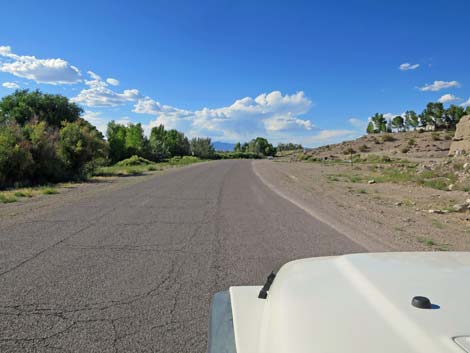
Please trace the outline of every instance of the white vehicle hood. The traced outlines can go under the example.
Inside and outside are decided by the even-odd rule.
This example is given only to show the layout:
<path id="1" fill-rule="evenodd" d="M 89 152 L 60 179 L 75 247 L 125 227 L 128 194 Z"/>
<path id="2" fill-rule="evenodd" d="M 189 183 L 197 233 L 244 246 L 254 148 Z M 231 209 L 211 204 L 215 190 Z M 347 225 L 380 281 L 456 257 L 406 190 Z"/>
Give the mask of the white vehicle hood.
<path id="1" fill-rule="evenodd" d="M 361 353 L 470 352 L 470 297 L 470 253 L 435 253 L 397 253 L 357 254 L 334 257 L 316 258 L 294 261 L 283 266 L 277 275 L 266 299 L 257 299 L 260 287 L 231 287 L 230 292 L 237 353 L 335 353 L 354 352 Z M 424 296 L 430 299 L 433 305 L 433 309 L 420 309 L 411 305 L 413 296 Z"/>

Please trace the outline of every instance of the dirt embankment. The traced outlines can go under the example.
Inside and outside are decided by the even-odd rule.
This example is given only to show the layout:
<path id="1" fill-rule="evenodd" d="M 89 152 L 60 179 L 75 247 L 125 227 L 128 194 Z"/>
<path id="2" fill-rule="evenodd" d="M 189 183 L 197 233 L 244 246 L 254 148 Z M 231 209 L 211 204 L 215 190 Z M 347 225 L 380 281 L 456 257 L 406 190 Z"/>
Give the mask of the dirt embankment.
<path id="1" fill-rule="evenodd" d="M 407 174 L 409 178 L 400 179 L 400 172 L 388 175 L 382 170 L 394 170 L 381 164 L 378 169 L 376 164 L 371 167 L 370 163 L 351 165 L 336 163 L 264 161 L 254 161 L 253 166 L 254 170 L 269 187 L 323 221 L 372 251 L 405 250 L 433 250 L 437 251 L 456 250 L 470 250 L 470 214 L 466 205 L 470 196 L 467 191 L 459 190 L 450 191 L 447 183 L 441 190 L 434 188 L 443 186 L 436 182 L 426 184 L 428 179 L 418 177 L 417 167 Z"/>

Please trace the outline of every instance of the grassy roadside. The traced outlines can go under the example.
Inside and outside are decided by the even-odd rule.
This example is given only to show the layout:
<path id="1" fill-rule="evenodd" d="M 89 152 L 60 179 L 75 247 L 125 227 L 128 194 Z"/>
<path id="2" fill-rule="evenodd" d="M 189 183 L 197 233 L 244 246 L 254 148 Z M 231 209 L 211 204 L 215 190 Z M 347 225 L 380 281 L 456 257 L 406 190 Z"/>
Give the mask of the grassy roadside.
<path id="1" fill-rule="evenodd" d="M 97 177 L 103 178 L 110 177 L 141 176 L 156 171 L 161 171 L 170 168 L 184 166 L 205 161 L 193 156 L 174 157 L 164 162 L 156 163 L 139 157 L 133 156 L 114 165 L 97 168 L 90 179 L 92 180 Z M 0 204 L 5 204 L 14 203 L 19 201 L 33 198 L 42 195 L 52 195 L 59 194 L 61 189 L 73 187 L 74 183 L 60 183 L 40 186 L 14 188 L 2 191 L 0 191 Z"/>

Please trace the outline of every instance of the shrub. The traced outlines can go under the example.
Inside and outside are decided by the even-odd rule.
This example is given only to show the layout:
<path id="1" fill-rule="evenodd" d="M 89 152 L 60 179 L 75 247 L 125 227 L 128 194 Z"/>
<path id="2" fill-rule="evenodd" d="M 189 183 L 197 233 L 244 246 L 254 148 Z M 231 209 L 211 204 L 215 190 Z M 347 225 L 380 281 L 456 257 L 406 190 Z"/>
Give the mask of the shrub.
<path id="1" fill-rule="evenodd" d="M 74 122 L 65 122 L 60 132 L 60 137 L 58 149 L 58 153 L 65 167 L 66 175 L 68 178 L 79 179 L 84 178 L 93 171 L 96 166 L 95 163 L 97 158 L 106 156 L 106 145 L 102 139 L 102 137 L 98 130 L 86 121 L 80 119 Z"/>
<path id="2" fill-rule="evenodd" d="M 30 151 L 31 145 L 29 141 L 25 140 L 20 127 L 15 122 L 10 124 L 4 124 L 0 126 L 0 188 L 6 187 L 15 183 L 23 181 L 29 178 L 33 164 L 33 158 Z"/>
<path id="3" fill-rule="evenodd" d="M 436 132 L 432 132 L 431 134 L 431 138 L 433 141 L 437 141 L 440 140 L 440 134 Z"/>
<path id="4" fill-rule="evenodd" d="M 400 149 L 401 153 L 408 153 L 410 149 L 409 147 L 404 147 Z"/>
<path id="5" fill-rule="evenodd" d="M 410 146 L 410 147 L 415 145 L 416 144 L 416 140 L 413 138 L 412 138 L 408 140 L 408 146 Z"/>
<path id="6" fill-rule="evenodd" d="M 382 139 L 383 142 L 391 142 L 396 140 L 392 135 L 387 133 L 388 134 L 383 134 Z"/>
<path id="7" fill-rule="evenodd" d="M 125 159 L 115 164 L 118 166 L 124 167 L 128 166 L 132 166 L 149 165 L 153 164 L 152 162 L 142 157 L 136 156 L 138 155 L 133 155 L 132 157 Z"/>
<path id="8" fill-rule="evenodd" d="M 369 149 L 369 147 L 365 144 L 362 145 L 358 147 L 360 148 L 358 148 L 360 152 L 367 152 Z"/>
<path id="9" fill-rule="evenodd" d="M 16 197 L 7 194 L 1 193 L 0 196 L 0 202 L 3 203 L 13 203 L 17 201 Z"/>

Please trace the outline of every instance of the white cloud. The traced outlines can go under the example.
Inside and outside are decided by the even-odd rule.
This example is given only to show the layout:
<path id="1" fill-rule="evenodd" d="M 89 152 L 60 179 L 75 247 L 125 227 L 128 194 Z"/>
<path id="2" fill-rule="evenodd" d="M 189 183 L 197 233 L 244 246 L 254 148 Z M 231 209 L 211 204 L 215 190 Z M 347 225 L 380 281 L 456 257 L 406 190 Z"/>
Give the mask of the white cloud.
<path id="1" fill-rule="evenodd" d="M 470 97 L 469 99 L 461 104 L 460 105 L 461 107 L 465 107 L 470 106 Z"/>
<path id="2" fill-rule="evenodd" d="M 140 92 L 136 89 L 125 90 L 121 93 L 118 93 L 108 88 L 108 83 L 102 80 L 100 76 L 89 70 L 88 74 L 93 80 L 86 80 L 85 83 L 90 88 L 82 90 L 76 97 L 70 99 L 74 102 L 90 107 L 114 107 L 126 104 L 127 103 L 136 101 L 140 96 Z"/>
<path id="3" fill-rule="evenodd" d="M 39 59 L 34 56 L 22 56 L 15 54 L 11 51 L 11 47 L 7 46 L 0 46 L 0 56 L 4 57 L 8 61 L 0 63 L 0 71 L 9 73 L 15 76 L 32 80 L 38 83 L 42 83 L 55 85 L 62 84 L 73 84 L 81 81 L 81 73 L 76 67 L 71 65 L 66 61 L 60 58 L 52 59 Z"/>
<path id="4" fill-rule="evenodd" d="M 20 87 L 17 83 L 11 82 L 5 82 L 1 85 L 4 87 L 10 89 L 18 89 Z"/>
<path id="5" fill-rule="evenodd" d="M 283 95 L 278 91 L 274 91 L 268 94 L 262 94 L 254 98 L 246 97 L 235 101 L 232 105 L 219 108 L 205 108 L 193 111 L 181 109 L 159 103 L 148 97 L 137 100 L 133 112 L 145 114 L 153 114 L 158 117 L 149 124 L 148 128 L 161 124 L 169 128 L 176 128 L 185 131 L 191 136 L 207 136 L 228 141 L 247 140 L 260 135 L 282 137 L 287 137 L 311 130 L 313 126 L 310 120 L 299 118 L 310 109 L 312 102 L 301 92 L 291 95 Z"/>
<path id="6" fill-rule="evenodd" d="M 108 78 L 107 77 L 106 82 L 109 84 L 113 86 L 118 86 L 120 82 L 119 81 L 119 80 L 112 78 Z"/>
<path id="7" fill-rule="evenodd" d="M 438 102 L 443 103 L 447 103 L 455 101 L 461 100 L 461 98 L 454 96 L 456 95 L 450 94 L 444 94 L 439 98 Z"/>
<path id="8" fill-rule="evenodd" d="M 345 140 L 354 139 L 363 134 L 356 131 L 344 129 L 339 129 L 337 130 L 322 130 L 314 135 L 302 137 L 297 141 L 306 146 L 315 146 L 327 144 L 337 143 Z"/>
<path id="9" fill-rule="evenodd" d="M 101 112 L 94 111 L 90 111 L 86 110 L 82 116 L 82 117 L 96 127 L 99 131 L 103 133 L 104 136 L 106 136 L 107 125 L 110 121 L 114 120 L 117 123 L 125 125 L 132 123 L 131 119 L 128 117 L 123 117 L 118 119 L 106 118 L 103 117 Z"/>
<path id="10" fill-rule="evenodd" d="M 438 91 L 443 89 L 456 87 L 460 87 L 460 83 L 456 81 L 437 81 L 439 80 L 435 81 L 431 84 L 427 84 L 424 86 L 418 88 L 422 91 Z"/>
<path id="11" fill-rule="evenodd" d="M 354 118 L 350 118 L 348 121 L 352 126 L 358 129 L 365 130 L 366 127 L 368 123 L 368 121 L 365 121 L 360 119 Z"/>
<path id="12" fill-rule="evenodd" d="M 404 63 L 399 66 L 399 69 L 403 71 L 414 70 L 420 67 L 420 64 L 416 64 Z"/>

